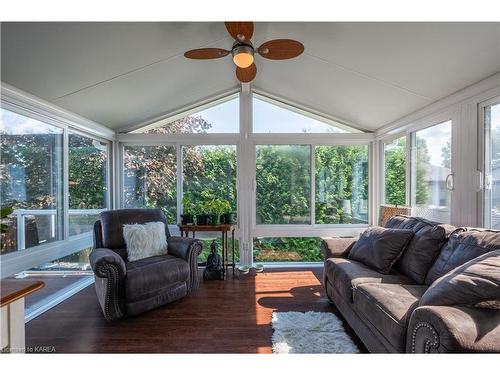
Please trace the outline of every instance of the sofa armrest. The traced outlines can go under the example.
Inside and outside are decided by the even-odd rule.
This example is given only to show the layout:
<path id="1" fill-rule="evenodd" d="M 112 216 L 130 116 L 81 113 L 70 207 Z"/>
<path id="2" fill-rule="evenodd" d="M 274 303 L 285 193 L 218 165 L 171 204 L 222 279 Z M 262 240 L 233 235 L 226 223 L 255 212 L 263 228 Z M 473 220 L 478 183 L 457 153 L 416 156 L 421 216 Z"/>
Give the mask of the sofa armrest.
<path id="1" fill-rule="evenodd" d="M 196 239 L 184 237 L 176 237 L 172 236 L 167 239 L 168 245 L 168 253 L 184 260 L 187 261 L 190 267 L 190 275 L 188 289 L 189 291 L 195 289 L 199 286 L 198 257 L 202 250 L 203 246 L 201 241 Z"/>
<path id="2" fill-rule="evenodd" d="M 99 303 L 106 319 L 109 321 L 122 318 L 124 315 L 124 282 L 126 275 L 126 268 L 125 263 L 121 256 L 109 249 L 105 248 L 97 248 L 92 251 L 89 257 L 90 263 L 95 276 L 95 288 Z"/>
<path id="3" fill-rule="evenodd" d="M 111 265 L 117 268 L 120 277 L 124 277 L 126 274 L 126 268 L 124 260 L 117 253 L 112 250 L 105 248 L 97 248 L 92 251 L 89 257 L 91 267 L 94 272 L 98 277 L 107 278 L 109 277 L 109 273 L 106 269 Z"/>
<path id="4" fill-rule="evenodd" d="M 412 313 L 408 327 L 407 336 L 407 352 L 415 353 L 472 352 L 500 352 L 500 310 L 474 307 L 470 306 L 421 306 Z"/>
<path id="5" fill-rule="evenodd" d="M 321 248 L 323 254 L 324 260 L 334 257 L 335 258 L 341 258 L 339 257 L 345 258 L 348 254 L 354 244 L 357 240 L 356 238 L 342 238 L 327 238 L 323 239 Z"/>

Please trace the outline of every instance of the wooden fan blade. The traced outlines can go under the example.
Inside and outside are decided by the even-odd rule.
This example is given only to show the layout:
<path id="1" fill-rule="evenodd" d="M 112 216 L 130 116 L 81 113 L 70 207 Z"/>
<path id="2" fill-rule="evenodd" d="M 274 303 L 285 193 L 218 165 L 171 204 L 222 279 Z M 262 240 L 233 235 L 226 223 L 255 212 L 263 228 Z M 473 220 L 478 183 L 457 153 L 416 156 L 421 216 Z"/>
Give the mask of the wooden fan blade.
<path id="1" fill-rule="evenodd" d="M 184 55 L 186 58 L 197 59 L 214 59 L 223 57 L 228 55 L 231 52 L 226 50 L 218 48 L 204 48 L 200 49 L 196 49 L 185 52 Z"/>
<path id="2" fill-rule="evenodd" d="M 255 77 L 257 73 L 257 69 L 255 63 L 254 63 L 247 68 L 241 68 L 237 67 L 236 70 L 236 75 L 239 81 L 246 83 L 251 82 Z"/>
<path id="3" fill-rule="evenodd" d="M 254 26 L 253 22 L 225 22 L 226 29 L 232 37 L 236 40 L 240 42 L 246 41 L 250 41 L 253 35 Z"/>
<path id="4" fill-rule="evenodd" d="M 304 49 L 303 44 L 297 41 L 289 39 L 277 39 L 263 43 L 257 50 L 260 55 L 265 58 L 276 60 L 280 60 L 293 58 L 298 56 L 303 53 Z"/>

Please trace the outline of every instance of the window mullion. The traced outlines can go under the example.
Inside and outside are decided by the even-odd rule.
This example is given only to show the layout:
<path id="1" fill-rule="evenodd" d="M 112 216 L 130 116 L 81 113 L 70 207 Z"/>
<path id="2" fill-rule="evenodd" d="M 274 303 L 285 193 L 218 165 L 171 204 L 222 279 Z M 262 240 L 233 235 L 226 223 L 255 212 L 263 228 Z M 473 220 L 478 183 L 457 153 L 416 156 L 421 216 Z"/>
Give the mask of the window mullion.
<path id="1" fill-rule="evenodd" d="M 316 221 L 315 200 L 316 183 L 315 178 L 315 147 L 314 145 L 310 145 L 310 180 L 311 178 L 310 184 L 311 188 L 310 197 L 310 202 L 311 208 L 310 212 L 311 220 L 311 225 L 315 225 Z"/>
<path id="2" fill-rule="evenodd" d="M 183 187 L 183 152 L 182 145 L 178 144 L 176 146 L 177 169 L 177 211 L 176 209 L 177 217 L 177 222 L 179 223 L 181 222 L 180 217 L 182 210 Z"/>
<path id="3" fill-rule="evenodd" d="M 62 179 L 63 183 L 62 192 L 62 213 L 63 218 L 62 235 L 62 239 L 69 239 L 69 139 L 68 128 L 65 126 L 63 136 L 63 164 Z M 61 230 L 59 225 L 57 225 L 57 230 L 60 231 Z"/>

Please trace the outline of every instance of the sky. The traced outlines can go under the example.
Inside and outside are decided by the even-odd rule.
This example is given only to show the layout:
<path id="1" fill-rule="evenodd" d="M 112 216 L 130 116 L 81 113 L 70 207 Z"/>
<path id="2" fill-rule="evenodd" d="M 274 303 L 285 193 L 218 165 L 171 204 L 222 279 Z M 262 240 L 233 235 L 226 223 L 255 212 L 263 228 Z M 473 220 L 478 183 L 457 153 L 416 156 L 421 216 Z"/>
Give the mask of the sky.
<path id="1" fill-rule="evenodd" d="M 304 128 L 309 133 L 323 133 L 328 132 L 345 133 L 345 131 L 311 118 L 277 106 L 258 99 L 254 97 L 253 104 L 253 114 L 254 132 L 259 133 L 302 133 Z M 212 125 L 211 133 L 237 133 L 239 130 L 239 100 L 236 98 L 229 101 L 193 114 L 193 116 L 201 116 Z"/>
<path id="2" fill-rule="evenodd" d="M 451 138 L 451 121 L 447 121 L 417 132 L 417 136 L 425 139 L 427 144 L 430 158 L 430 164 L 438 166 L 443 166 L 442 149 Z"/>
<path id="3" fill-rule="evenodd" d="M 13 112 L 0 108 L 1 120 L 1 130 L 2 134 L 16 135 L 33 134 L 62 134 L 63 130 L 60 128 L 46 124 L 40 121 L 17 114 Z"/>

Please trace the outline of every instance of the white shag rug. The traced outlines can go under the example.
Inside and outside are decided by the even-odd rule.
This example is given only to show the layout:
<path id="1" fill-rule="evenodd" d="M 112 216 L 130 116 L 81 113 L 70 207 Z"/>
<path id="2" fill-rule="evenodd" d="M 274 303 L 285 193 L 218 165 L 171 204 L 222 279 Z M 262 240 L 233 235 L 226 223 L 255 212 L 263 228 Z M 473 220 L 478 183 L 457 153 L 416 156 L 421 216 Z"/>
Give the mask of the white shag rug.
<path id="1" fill-rule="evenodd" d="M 310 312 L 274 312 L 272 315 L 272 325 L 274 332 L 272 338 L 273 352 L 278 354 L 299 353 L 359 353 L 358 349 L 344 329 L 342 321 L 336 317 L 334 313 L 316 312 L 308 311 Z"/>

